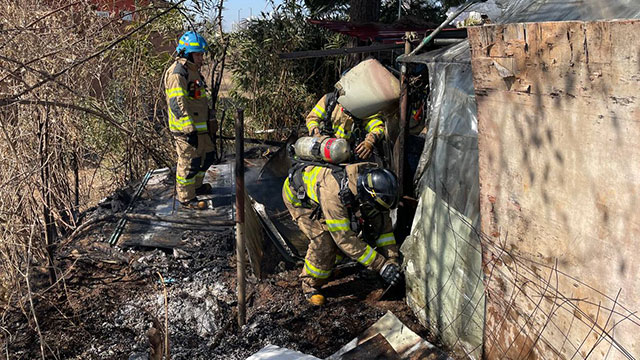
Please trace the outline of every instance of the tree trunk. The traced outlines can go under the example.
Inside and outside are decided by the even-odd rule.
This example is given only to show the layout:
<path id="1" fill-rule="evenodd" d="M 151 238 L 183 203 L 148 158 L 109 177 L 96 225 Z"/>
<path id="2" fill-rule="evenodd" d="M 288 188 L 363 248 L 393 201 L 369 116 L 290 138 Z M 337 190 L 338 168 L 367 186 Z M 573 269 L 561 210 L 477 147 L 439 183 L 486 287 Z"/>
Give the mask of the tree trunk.
<path id="1" fill-rule="evenodd" d="M 379 21 L 381 0 L 350 0 L 350 6 L 349 13 L 350 21 L 356 23 L 362 23 L 375 22 Z M 353 54 L 348 57 L 347 68 L 352 67 L 370 55 L 367 53 L 363 53 L 361 54 Z M 362 45 L 369 45 L 355 37 L 349 39 L 348 46 L 351 47 L 356 47 Z"/>
<path id="2" fill-rule="evenodd" d="M 350 7 L 349 14 L 351 22 L 356 22 L 360 23 L 365 22 L 376 22 L 379 20 L 380 8 L 381 0 L 350 0 Z"/>

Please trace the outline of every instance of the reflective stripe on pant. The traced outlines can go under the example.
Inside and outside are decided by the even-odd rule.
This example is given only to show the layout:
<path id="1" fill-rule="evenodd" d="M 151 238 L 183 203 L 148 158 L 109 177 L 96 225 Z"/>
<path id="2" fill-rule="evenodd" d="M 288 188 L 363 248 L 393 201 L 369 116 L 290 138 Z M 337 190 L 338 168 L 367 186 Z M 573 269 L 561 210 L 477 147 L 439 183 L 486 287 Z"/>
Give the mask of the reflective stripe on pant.
<path id="1" fill-rule="evenodd" d="M 176 188 L 178 200 L 182 202 L 192 200 L 195 196 L 195 190 L 201 186 L 206 171 L 213 163 L 215 159 L 214 154 L 214 147 L 209 134 L 198 134 L 198 147 L 196 148 L 187 143 L 183 137 L 175 137 L 178 160 L 176 168 Z"/>
<path id="2" fill-rule="evenodd" d="M 313 210 L 302 207 L 296 207 L 288 201 L 286 191 L 283 188 L 283 197 L 285 204 L 294 220 L 300 229 L 310 241 L 306 255 L 304 264 L 300 275 L 302 282 L 303 292 L 307 293 L 319 288 L 323 285 L 326 284 L 334 266 L 338 249 L 333 239 L 323 224 L 317 220 L 313 220 L 309 217 Z"/>

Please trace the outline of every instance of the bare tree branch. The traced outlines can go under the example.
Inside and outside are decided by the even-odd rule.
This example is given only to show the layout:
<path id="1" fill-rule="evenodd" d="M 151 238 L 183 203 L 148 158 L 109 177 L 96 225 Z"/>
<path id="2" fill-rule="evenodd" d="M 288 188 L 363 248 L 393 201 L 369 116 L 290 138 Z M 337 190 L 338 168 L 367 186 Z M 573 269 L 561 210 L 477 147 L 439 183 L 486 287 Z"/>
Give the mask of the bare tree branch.
<path id="1" fill-rule="evenodd" d="M 81 60 L 76 62 L 70 66 L 54 74 L 52 74 L 46 79 L 42 80 L 34 85 L 16 95 L 11 96 L 7 98 L 0 99 L 0 106 L 6 106 L 17 102 L 20 97 L 36 89 L 50 81 L 60 76 L 82 64 L 83 64 L 97 57 L 110 50 L 114 47 L 154 21 L 163 16 L 167 13 L 176 8 L 187 0 L 180 0 L 180 1 L 161 13 L 154 16 L 116 40 L 112 42 L 104 48 L 97 52 L 84 58 Z"/>

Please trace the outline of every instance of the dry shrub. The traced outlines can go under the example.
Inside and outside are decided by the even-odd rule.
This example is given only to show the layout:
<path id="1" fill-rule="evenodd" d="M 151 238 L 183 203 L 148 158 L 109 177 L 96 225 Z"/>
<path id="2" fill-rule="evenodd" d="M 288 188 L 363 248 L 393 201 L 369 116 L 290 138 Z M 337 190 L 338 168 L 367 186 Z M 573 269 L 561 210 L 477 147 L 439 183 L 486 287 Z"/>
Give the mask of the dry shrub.
<path id="1" fill-rule="evenodd" d="M 0 94 L 0 305 L 24 308 L 24 303 L 34 289 L 27 288 L 31 267 L 42 268 L 52 284 L 61 276 L 52 260 L 55 247 L 60 238 L 76 228 L 80 211 L 95 203 L 96 199 L 137 178 L 151 168 L 166 166 L 172 163 L 173 152 L 163 113 L 162 71 L 169 61 L 169 54 L 157 52 L 164 46 L 164 37 L 173 42 L 182 28 L 180 16 L 167 2 L 160 9 L 152 5 L 137 12 L 137 22 L 124 22 L 119 19 L 98 17 L 93 1 L 0 0 Z"/>

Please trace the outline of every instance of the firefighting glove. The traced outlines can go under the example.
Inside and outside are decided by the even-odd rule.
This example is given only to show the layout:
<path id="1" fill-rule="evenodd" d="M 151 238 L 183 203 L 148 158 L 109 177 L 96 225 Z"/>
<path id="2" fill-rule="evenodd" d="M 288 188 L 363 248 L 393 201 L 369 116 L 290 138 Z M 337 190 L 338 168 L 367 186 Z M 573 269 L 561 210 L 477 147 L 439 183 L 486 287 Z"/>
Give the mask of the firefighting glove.
<path id="1" fill-rule="evenodd" d="M 400 271 L 398 265 L 392 262 L 388 262 L 381 268 L 380 274 L 384 281 L 388 285 L 395 285 L 400 279 Z"/>
<path id="2" fill-rule="evenodd" d="M 372 153 L 374 148 L 374 144 L 368 140 L 364 140 L 356 147 L 355 151 L 359 158 L 364 159 L 366 159 L 370 157 Z"/>
<path id="3" fill-rule="evenodd" d="M 186 139 L 187 143 L 195 148 L 199 147 L 198 146 L 198 134 L 195 132 L 193 132 L 186 135 Z"/>
<path id="4" fill-rule="evenodd" d="M 312 129 L 311 136 L 317 137 L 321 136 L 321 132 L 319 128 L 320 127 L 316 127 Z"/>

